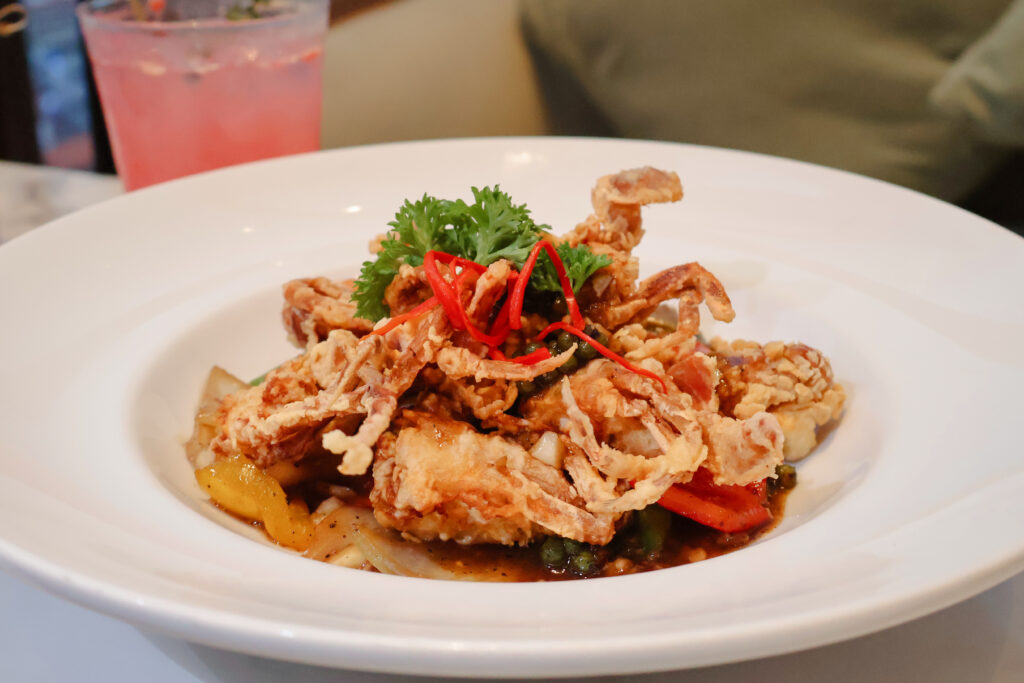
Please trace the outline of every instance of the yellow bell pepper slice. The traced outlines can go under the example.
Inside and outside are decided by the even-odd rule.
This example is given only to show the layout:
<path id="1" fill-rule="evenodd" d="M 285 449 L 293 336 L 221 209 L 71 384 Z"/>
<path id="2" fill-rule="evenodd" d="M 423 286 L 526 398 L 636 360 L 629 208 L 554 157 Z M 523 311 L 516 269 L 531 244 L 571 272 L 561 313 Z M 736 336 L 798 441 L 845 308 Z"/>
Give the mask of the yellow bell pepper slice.
<path id="1" fill-rule="evenodd" d="M 313 524 L 305 503 L 298 501 L 289 503 L 282 487 L 276 480 L 243 455 L 237 455 L 196 471 L 195 475 L 199 484 L 217 504 L 230 512 L 246 519 L 262 522 L 267 534 L 280 545 L 300 551 L 306 549 L 312 540 Z"/>

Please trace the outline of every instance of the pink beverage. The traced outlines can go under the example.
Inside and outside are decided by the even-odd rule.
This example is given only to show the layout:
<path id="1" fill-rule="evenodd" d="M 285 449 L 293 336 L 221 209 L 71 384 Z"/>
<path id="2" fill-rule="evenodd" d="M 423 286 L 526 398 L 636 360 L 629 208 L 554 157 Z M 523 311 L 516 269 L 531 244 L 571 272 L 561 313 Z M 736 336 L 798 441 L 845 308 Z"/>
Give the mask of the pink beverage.
<path id="1" fill-rule="evenodd" d="M 118 0 L 105 3 L 95 0 L 77 8 L 110 136 L 115 163 L 127 191 L 201 171 L 249 161 L 319 149 L 322 94 L 323 40 L 327 24 L 327 0 L 260 0 L 239 20 L 225 17 L 239 15 L 241 4 L 182 0 L 179 15 L 201 10 L 206 18 L 172 21 L 134 20 L 140 8 Z M 174 3 L 162 12 L 166 18 L 175 14 Z"/>

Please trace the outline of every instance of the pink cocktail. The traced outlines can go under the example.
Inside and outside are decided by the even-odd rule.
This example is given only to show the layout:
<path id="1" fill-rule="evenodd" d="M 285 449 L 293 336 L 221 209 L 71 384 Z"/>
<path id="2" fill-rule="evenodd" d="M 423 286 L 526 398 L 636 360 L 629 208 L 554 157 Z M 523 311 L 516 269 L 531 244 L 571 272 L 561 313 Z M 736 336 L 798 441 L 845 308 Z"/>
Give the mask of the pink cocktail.
<path id="1" fill-rule="evenodd" d="M 322 95 L 323 39 L 327 24 L 327 0 L 260 1 L 259 18 L 228 19 L 239 7 L 207 2 L 211 16 L 178 21 L 136 21 L 128 2 L 90 2 L 79 6 L 78 13 L 98 87 L 116 165 L 126 189 L 130 190 L 205 170 L 270 157 L 312 151 L 319 148 Z"/>

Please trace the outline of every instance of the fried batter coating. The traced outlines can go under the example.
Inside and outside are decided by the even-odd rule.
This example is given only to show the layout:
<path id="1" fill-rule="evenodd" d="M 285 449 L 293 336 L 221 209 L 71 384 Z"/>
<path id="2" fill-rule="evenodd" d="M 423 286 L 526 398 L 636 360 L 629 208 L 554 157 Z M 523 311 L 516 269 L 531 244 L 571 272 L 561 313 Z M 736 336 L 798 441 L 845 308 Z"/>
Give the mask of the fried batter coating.
<path id="1" fill-rule="evenodd" d="M 434 359 L 438 351 L 447 341 L 451 328 L 439 307 L 422 317 L 392 331 L 385 338 L 391 351 L 392 363 L 382 372 L 378 381 L 368 382 L 361 388 L 363 392 L 359 406 L 366 417 L 353 436 L 341 429 L 331 430 L 323 435 L 322 444 L 325 449 L 343 457 L 339 470 L 344 475 L 360 475 L 368 470 L 373 460 L 372 447 L 389 426 L 398 404 L 398 399 L 411 387 L 421 370 Z M 368 343 L 379 336 L 372 335 L 366 339 Z"/>
<path id="2" fill-rule="evenodd" d="M 678 299 L 679 314 L 677 328 L 683 337 L 691 337 L 699 331 L 700 319 L 698 307 L 700 303 L 705 302 L 714 318 L 724 322 L 730 322 L 735 314 L 721 281 L 697 263 L 689 263 L 664 270 L 641 282 L 634 292 L 626 294 L 617 304 L 601 303 L 588 307 L 587 312 L 594 320 L 611 329 L 632 323 L 639 323 L 649 317 L 660 304 L 671 299 Z"/>
<path id="3" fill-rule="evenodd" d="M 635 374 L 608 360 L 598 359 L 524 405 L 523 418 L 561 432 L 577 450 L 565 462 L 592 512 L 620 515 L 656 502 L 673 483 L 686 483 L 700 466 L 709 468 L 718 484 L 745 485 L 773 475 L 782 458 L 781 430 L 775 418 L 763 412 L 744 422 L 696 407 L 694 398 L 667 381 L 668 391 L 664 393 L 651 379 Z M 660 364 L 651 359 L 644 368 L 657 372 Z"/>
<path id="4" fill-rule="evenodd" d="M 323 277 L 293 280 L 282 286 L 285 303 L 282 312 L 283 323 L 291 341 L 302 348 L 326 339 L 331 330 L 342 329 L 361 335 L 373 329 L 373 322 L 356 316 L 356 305 L 351 299 L 354 283 L 352 279 L 336 281 Z"/>
<path id="5" fill-rule="evenodd" d="M 387 305 L 392 316 L 400 315 L 407 312 L 430 297 L 432 293 L 424 272 L 422 266 L 414 267 L 403 263 L 399 268 L 399 272 L 385 290 L 384 300 Z"/>
<path id="6" fill-rule="evenodd" d="M 368 335 L 360 339 L 347 330 L 335 330 L 306 353 L 270 372 L 264 383 L 227 396 L 221 403 L 218 414 L 220 429 L 209 447 L 218 457 L 242 453 L 264 468 L 282 461 L 294 461 L 310 453 L 321 453 L 320 446 L 339 455 L 355 450 L 359 455 L 342 461 L 343 470 L 359 469 L 360 459 L 389 425 L 400 395 L 412 384 L 418 373 L 450 335 L 450 327 L 440 311 L 435 311 L 408 325 L 397 328 L 384 336 Z M 340 418 L 365 415 L 354 436 L 349 434 L 352 421 Z M 361 468 L 366 472 L 368 460 Z"/>
<path id="7" fill-rule="evenodd" d="M 573 245 L 582 243 L 590 246 L 605 244 L 618 251 L 628 253 L 638 244 L 644 233 L 641 224 L 640 210 L 644 204 L 679 201 L 683 194 L 681 183 L 677 174 L 647 167 L 623 171 L 600 178 L 592 192 L 592 202 L 595 212 L 565 237 Z"/>
<path id="8" fill-rule="evenodd" d="M 830 363 L 821 352 L 806 345 L 771 342 L 762 346 L 755 342 L 740 340 L 730 342 L 715 338 L 710 344 L 718 356 L 722 380 L 719 389 L 724 413 L 744 420 L 765 411 L 775 416 L 785 434 L 784 449 L 786 460 L 797 461 L 808 455 L 817 443 L 817 429 L 840 416 L 845 400 L 845 390 L 834 379 Z"/>
<path id="9" fill-rule="evenodd" d="M 382 438 L 373 470 L 374 486 L 371 499 L 378 522 L 421 540 L 452 540 L 461 543 L 525 544 L 538 535 L 556 534 L 583 542 L 603 544 L 609 542 L 614 532 L 613 518 L 584 511 L 581 500 L 561 471 L 532 457 L 521 445 L 497 435 L 481 434 L 464 422 L 448 420 L 407 410 L 398 433 Z"/>

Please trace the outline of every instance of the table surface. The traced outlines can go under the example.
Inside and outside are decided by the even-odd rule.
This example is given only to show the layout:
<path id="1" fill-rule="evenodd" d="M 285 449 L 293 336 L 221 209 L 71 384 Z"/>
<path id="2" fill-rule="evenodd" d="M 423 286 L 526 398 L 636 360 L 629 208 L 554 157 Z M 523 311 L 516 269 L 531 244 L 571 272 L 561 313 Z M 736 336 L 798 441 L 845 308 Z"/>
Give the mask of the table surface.
<path id="1" fill-rule="evenodd" d="M 298 683 L 329 681 L 344 682 L 425 681 L 434 679 L 321 669 L 226 652 L 148 632 L 61 600 L 0 572 L 0 681 L 14 682 L 100 680 L 114 681 L 259 683 L 282 680 Z M 735 683 L 745 681 L 800 683 L 826 681 L 838 683 L 868 680 L 879 683 L 925 681 L 932 683 L 995 682 L 1024 682 L 1024 572 L 974 598 L 921 619 L 865 637 L 789 655 L 681 672 L 605 678 L 599 680 L 664 681 Z M 118 195 L 122 188 L 115 177 L 0 162 L 0 244 L 70 211 Z"/>

